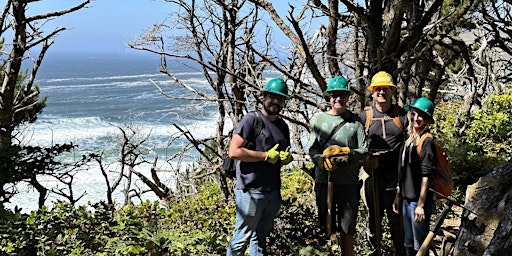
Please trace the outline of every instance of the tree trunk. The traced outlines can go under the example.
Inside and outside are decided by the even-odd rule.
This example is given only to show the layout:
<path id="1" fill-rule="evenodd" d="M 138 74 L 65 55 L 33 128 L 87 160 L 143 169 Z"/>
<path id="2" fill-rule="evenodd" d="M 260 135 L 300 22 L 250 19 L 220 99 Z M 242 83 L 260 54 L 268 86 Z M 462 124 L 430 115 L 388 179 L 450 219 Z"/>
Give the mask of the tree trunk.
<path id="1" fill-rule="evenodd" d="M 454 246 L 454 255 L 480 256 L 481 255 L 509 255 L 512 250 L 512 186 L 512 159 L 498 166 L 490 173 L 486 176 L 482 177 L 474 184 L 468 187 L 466 194 L 466 201 L 464 206 L 475 213 L 463 214 L 461 221 L 460 230 Z"/>

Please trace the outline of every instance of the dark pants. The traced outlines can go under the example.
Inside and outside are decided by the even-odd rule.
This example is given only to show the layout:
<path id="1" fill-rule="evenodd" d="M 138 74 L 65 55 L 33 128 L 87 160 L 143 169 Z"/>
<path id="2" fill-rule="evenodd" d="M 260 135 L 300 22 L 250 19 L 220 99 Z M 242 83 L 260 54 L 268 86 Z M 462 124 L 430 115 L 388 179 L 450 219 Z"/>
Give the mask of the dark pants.
<path id="1" fill-rule="evenodd" d="M 332 214 L 332 232 L 343 232 L 344 234 L 353 235 L 356 231 L 356 223 L 360 197 L 359 188 L 359 184 L 352 185 L 333 185 L 333 199 L 331 212 Z M 327 201 L 328 185 L 324 183 L 316 183 L 315 186 L 316 202 L 320 227 L 323 232 L 326 232 L 327 220 Z"/>
<path id="2" fill-rule="evenodd" d="M 381 223 L 385 213 L 386 213 L 389 223 L 390 232 L 394 247 L 396 251 L 395 255 L 405 255 L 403 218 L 401 214 L 394 213 L 392 206 L 394 202 L 396 191 L 386 191 L 386 184 L 379 184 L 379 214 L 381 219 Z M 365 200 L 369 209 L 369 229 L 372 235 L 370 237 L 370 242 L 375 249 L 377 244 L 376 238 L 375 211 L 373 193 L 373 177 L 370 176 L 365 182 Z"/>

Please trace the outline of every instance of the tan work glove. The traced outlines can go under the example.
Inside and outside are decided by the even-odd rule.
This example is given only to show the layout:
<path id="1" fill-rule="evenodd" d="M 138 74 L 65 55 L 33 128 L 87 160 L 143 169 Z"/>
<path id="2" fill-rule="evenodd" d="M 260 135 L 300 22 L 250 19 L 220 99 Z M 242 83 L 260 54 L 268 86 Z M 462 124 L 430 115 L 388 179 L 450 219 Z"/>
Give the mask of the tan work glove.
<path id="1" fill-rule="evenodd" d="M 290 146 L 288 146 L 285 151 L 281 151 L 279 152 L 280 158 L 282 164 L 285 165 L 289 164 L 293 159 L 293 157 L 291 153 L 289 152 Z"/>
<path id="2" fill-rule="evenodd" d="M 342 147 L 337 145 L 332 145 L 328 147 L 323 151 L 322 156 L 326 157 L 339 156 L 346 155 L 350 154 L 350 148 L 346 147 Z"/>
<path id="3" fill-rule="evenodd" d="M 266 152 L 266 154 L 265 161 L 270 162 L 268 163 L 274 164 L 280 159 L 280 155 L 278 151 L 276 149 L 278 148 L 279 144 L 276 144 L 275 146 Z"/>
<path id="4" fill-rule="evenodd" d="M 329 171 L 333 171 L 337 169 L 337 162 L 328 158 L 321 157 L 318 164 L 320 169 Z"/>

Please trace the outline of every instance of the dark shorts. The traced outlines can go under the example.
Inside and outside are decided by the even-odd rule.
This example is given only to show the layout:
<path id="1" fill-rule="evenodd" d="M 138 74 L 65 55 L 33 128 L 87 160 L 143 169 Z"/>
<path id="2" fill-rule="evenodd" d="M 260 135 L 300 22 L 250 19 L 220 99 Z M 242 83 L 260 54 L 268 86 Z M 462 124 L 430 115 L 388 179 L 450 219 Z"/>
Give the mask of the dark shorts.
<path id="1" fill-rule="evenodd" d="M 351 185 L 333 185 L 333 208 L 331 211 L 332 215 L 332 228 L 333 232 L 338 231 L 350 235 L 356 234 L 356 223 L 360 198 L 360 188 L 359 184 L 355 184 Z M 320 226 L 323 232 L 325 230 L 327 221 L 327 199 L 328 187 L 326 183 L 316 183 L 315 186 L 316 201 Z"/>

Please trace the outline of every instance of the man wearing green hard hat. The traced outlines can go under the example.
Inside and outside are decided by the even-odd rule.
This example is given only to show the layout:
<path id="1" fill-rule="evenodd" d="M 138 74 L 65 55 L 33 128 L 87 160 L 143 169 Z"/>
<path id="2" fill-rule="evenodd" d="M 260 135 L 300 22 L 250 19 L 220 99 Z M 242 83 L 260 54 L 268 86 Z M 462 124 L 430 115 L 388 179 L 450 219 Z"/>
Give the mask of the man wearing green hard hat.
<path id="1" fill-rule="evenodd" d="M 230 143 L 229 152 L 230 158 L 235 159 L 236 167 L 236 187 L 235 191 L 236 209 L 236 220 L 232 239 L 227 249 L 227 255 L 245 255 L 245 251 L 249 246 L 249 255 L 266 255 L 266 238 L 272 230 L 274 219 L 278 214 L 281 204 L 281 196 L 280 191 L 281 185 L 280 170 L 282 166 L 291 162 L 293 158 L 289 151 L 290 145 L 290 133 L 288 125 L 278 116 L 289 98 L 287 85 L 283 79 L 275 78 L 268 81 L 263 89 L 262 106 L 259 110 L 250 112 L 245 115 L 234 130 Z"/>
<path id="2" fill-rule="evenodd" d="M 353 244 L 359 203 L 360 197 L 358 176 L 361 162 L 367 153 L 367 143 L 362 124 L 358 116 L 346 108 L 350 92 L 347 80 L 340 76 L 335 76 L 328 83 L 325 95 L 329 96 L 330 110 L 319 114 L 313 118 L 309 140 L 309 154 L 316 166 L 315 171 L 315 191 L 319 222 L 321 230 L 326 234 L 329 240 L 331 234 L 339 233 L 341 237 L 343 255 L 354 255 Z"/>

